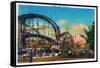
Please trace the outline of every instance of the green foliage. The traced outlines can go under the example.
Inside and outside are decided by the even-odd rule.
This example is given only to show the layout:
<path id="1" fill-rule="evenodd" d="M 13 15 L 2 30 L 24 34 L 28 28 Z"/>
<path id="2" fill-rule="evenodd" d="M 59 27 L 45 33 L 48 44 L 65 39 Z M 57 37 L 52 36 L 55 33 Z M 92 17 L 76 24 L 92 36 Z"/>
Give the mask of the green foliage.
<path id="1" fill-rule="evenodd" d="M 64 57 L 68 56 L 68 50 L 66 49 L 62 49 L 61 51 L 61 55 Z"/>
<path id="2" fill-rule="evenodd" d="M 87 43 L 89 43 L 89 48 L 93 50 L 94 50 L 94 21 L 91 26 L 90 24 L 89 28 L 88 26 L 89 30 L 85 30 L 85 32 L 87 36 Z"/>
<path id="3" fill-rule="evenodd" d="M 85 51 L 83 50 L 79 52 L 80 56 L 84 56 L 85 55 Z"/>

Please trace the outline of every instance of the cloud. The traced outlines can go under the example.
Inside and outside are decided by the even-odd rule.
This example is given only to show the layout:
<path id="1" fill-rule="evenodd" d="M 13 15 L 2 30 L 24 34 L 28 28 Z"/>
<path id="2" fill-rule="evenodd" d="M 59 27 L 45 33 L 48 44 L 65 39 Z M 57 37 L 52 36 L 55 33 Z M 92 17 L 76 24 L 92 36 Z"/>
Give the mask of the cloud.
<path id="1" fill-rule="evenodd" d="M 56 21 L 58 26 L 59 26 L 61 33 L 66 31 L 67 25 L 68 25 L 68 21 L 63 19 L 59 19 L 61 20 Z"/>
<path id="2" fill-rule="evenodd" d="M 73 36 L 80 33 L 81 34 L 85 35 L 84 28 L 87 29 L 88 29 L 88 26 L 84 24 L 80 23 L 82 24 L 73 24 L 69 29 L 69 31 Z"/>
<path id="3" fill-rule="evenodd" d="M 63 19 L 59 20 L 58 19 L 57 23 L 62 24 L 62 25 L 67 23 L 67 21 Z"/>
<path id="4" fill-rule="evenodd" d="M 56 21 L 58 25 L 62 27 L 67 24 L 68 24 L 68 21 L 63 19 Z"/>

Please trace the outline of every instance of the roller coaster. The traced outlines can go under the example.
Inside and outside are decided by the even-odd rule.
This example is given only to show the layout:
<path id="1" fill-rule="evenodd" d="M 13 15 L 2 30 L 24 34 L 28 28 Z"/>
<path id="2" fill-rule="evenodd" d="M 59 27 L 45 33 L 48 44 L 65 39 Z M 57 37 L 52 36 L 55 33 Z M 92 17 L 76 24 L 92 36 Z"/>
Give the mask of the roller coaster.
<path id="1" fill-rule="evenodd" d="M 60 30 L 57 24 L 51 19 L 43 15 L 37 14 L 25 14 L 20 16 L 19 15 L 18 20 L 21 22 L 19 23 L 25 26 L 26 26 L 28 25 L 24 22 L 28 19 L 40 19 L 47 21 L 47 23 L 49 23 L 52 27 L 54 30 L 56 38 L 55 40 L 46 36 L 45 36 L 38 34 L 37 35 L 31 34 L 28 33 L 28 34 L 26 33 L 25 35 L 25 32 L 24 33 L 22 32 L 23 35 L 21 36 L 25 36 L 23 38 L 27 37 L 31 35 L 31 36 L 35 37 L 39 37 L 43 39 L 46 39 L 51 42 L 52 41 L 56 42 L 57 45 L 57 42 L 61 39 L 59 38 L 60 36 Z M 26 37 L 26 34 L 28 35 Z M 39 20 L 37 20 L 37 21 L 38 21 Z"/>
<path id="2" fill-rule="evenodd" d="M 19 47 L 21 44 L 21 48 L 26 48 L 26 44 L 27 46 L 25 39 L 28 38 L 32 38 L 30 37 L 35 38 L 37 38 L 39 40 L 40 39 L 48 41 L 49 44 L 50 42 L 50 47 L 53 47 L 53 45 L 60 46 L 58 45 L 63 45 L 66 43 L 64 42 L 64 43 L 60 41 L 67 41 L 66 40 L 66 38 L 69 46 L 69 43 L 71 47 L 71 44 L 70 43 L 72 42 L 72 38 L 70 33 L 66 32 L 62 33 L 60 33 L 60 29 L 58 25 L 57 26 L 56 22 L 46 16 L 38 14 L 25 14 L 23 15 L 18 16 L 18 22 L 19 26 L 18 26 L 19 28 L 18 32 L 19 32 L 18 36 L 20 40 L 18 41 L 19 43 Z M 53 37 L 52 36 L 48 36 L 51 34 L 45 35 L 45 33 L 41 32 L 41 29 L 44 28 L 43 30 L 47 28 L 45 27 L 48 27 L 47 30 L 49 27 L 52 28 L 51 31 L 51 33 L 54 32 Z M 42 22 L 39 20 L 43 20 L 43 23 L 45 22 L 46 24 L 42 24 L 42 26 L 40 22 Z M 48 29 L 48 34 L 50 32 Z M 32 55 L 31 58 L 30 60 L 32 60 Z M 47 23 L 49 25 L 46 25 Z M 60 39 L 63 38 L 63 40 Z M 27 30 L 30 29 L 29 31 Z M 45 25 L 47 26 L 44 26 Z M 53 38 L 54 37 L 56 38 Z M 45 41 L 44 42 L 45 44 Z"/>

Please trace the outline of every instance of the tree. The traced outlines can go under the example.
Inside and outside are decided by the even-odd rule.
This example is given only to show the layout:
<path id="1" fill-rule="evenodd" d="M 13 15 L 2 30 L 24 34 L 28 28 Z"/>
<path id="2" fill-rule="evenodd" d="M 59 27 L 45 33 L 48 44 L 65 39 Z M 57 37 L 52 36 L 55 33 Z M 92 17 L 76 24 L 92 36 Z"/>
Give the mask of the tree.
<path id="1" fill-rule="evenodd" d="M 86 30 L 85 28 L 85 32 L 87 36 L 87 43 L 89 44 L 89 48 L 93 50 L 94 50 L 94 32 L 95 34 L 94 29 L 94 21 L 91 26 L 90 24 L 89 28 L 88 26 L 89 30 Z"/>

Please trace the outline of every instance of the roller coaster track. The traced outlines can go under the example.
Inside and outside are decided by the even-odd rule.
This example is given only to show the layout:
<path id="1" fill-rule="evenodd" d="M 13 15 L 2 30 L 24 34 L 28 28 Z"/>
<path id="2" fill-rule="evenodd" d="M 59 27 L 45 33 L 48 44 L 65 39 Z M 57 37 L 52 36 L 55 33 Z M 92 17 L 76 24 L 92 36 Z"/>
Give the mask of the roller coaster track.
<path id="1" fill-rule="evenodd" d="M 30 33 L 26 32 L 24 33 L 22 33 L 22 41 L 26 40 L 25 39 L 25 38 L 30 37 L 35 37 L 39 38 L 44 39 L 50 42 L 55 42 L 55 43 L 57 42 L 53 39 L 49 37 L 43 35 Z"/>
<path id="2" fill-rule="evenodd" d="M 59 39 L 60 31 L 58 25 L 51 19 L 46 16 L 38 14 L 25 14 L 20 16 L 19 15 L 18 20 L 22 21 L 21 22 L 21 24 L 26 25 L 25 22 L 26 19 L 33 19 L 31 18 L 35 19 L 33 18 L 39 18 L 44 20 L 48 22 L 47 23 L 51 24 L 54 29 L 56 36 L 56 38 L 57 42 L 60 38 Z"/>

